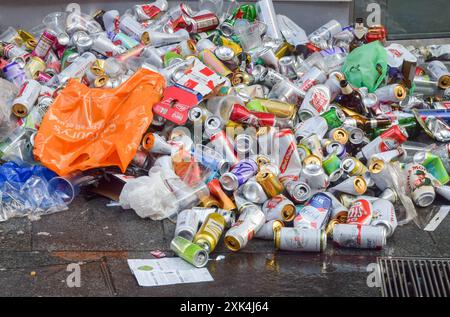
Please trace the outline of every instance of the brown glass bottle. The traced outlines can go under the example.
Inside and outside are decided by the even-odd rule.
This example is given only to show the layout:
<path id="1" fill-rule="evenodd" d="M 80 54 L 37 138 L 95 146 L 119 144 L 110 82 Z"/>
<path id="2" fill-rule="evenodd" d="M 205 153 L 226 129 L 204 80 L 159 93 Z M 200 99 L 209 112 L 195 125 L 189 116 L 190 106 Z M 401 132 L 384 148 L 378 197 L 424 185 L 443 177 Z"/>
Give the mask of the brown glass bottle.
<path id="1" fill-rule="evenodd" d="M 349 50 L 350 48 L 350 52 L 359 47 L 365 44 L 366 44 L 366 40 L 367 28 L 365 28 L 364 24 L 364 20 L 361 18 L 357 18 L 356 21 L 354 29 L 354 38 L 350 45 Z"/>
<path id="2" fill-rule="evenodd" d="M 373 118 L 369 119 L 363 116 L 359 115 L 352 115 L 346 119 L 346 123 L 352 126 L 354 126 L 360 128 L 364 130 L 371 130 L 377 128 L 381 128 L 386 127 L 391 125 L 391 120 L 387 119 L 375 119 Z"/>
<path id="3" fill-rule="evenodd" d="M 336 99 L 337 103 L 344 107 L 346 107 L 363 115 L 368 115 L 367 110 L 363 103 L 363 98 L 358 91 L 353 89 L 347 80 L 340 81 L 341 93 Z"/>

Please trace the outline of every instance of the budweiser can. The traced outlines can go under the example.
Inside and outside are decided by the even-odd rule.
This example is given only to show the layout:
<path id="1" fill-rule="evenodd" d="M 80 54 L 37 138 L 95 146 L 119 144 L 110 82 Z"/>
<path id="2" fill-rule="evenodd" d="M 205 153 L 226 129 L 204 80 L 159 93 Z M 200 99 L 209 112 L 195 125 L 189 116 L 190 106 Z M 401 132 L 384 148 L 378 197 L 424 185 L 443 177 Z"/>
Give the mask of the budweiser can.
<path id="1" fill-rule="evenodd" d="M 384 227 L 378 226 L 361 225 L 351 224 L 336 224 L 334 227 L 332 235 L 333 235 L 333 242 L 337 247 L 351 248 L 374 249 L 381 250 L 386 244 L 386 231 Z"/>
<path id="2" fill-rule="evenodd" d="M 390 103 L 397 103 L 402 101 L 406 98 L 407 94 L 406 88 L 399 84 L 393 84 L 391 85 L 385 86 L 376 90 L 375 93 L 378 98 L 379 102 Z"/>
<path id="3" fill-rule="evenodd" d="M 293 228 L 282 228 L 275 231 L 275 248 L 278 250 L 294 251 L 303 252 L 321 252 L 325 250 L 327 242 L 327 238 L 326 234 L 324 230 L 309 229 Z"/>
<path id="4" fill-rule="evenodd" d="M 371 224 L 373 211 L 372 203 L 365 199 L 359 199 L 354 201 L 350 207 L 348 211 L 347 224 L 352 224 L 367 225 Z"/>
<path id="5" fill-rule="evenodd" d="M 311 118 L 319 115 L 328 110 L 329 104 L 330 106 L 331 96 L 330 89 L 324 85 L 315 85 L 309 89 L 302 103 L 298 112 L 298 115 L 301 121 L 304 121 Z"/>
<path id="6" fill-rule="evenodd" d="M 62 84 L 72 78 L 82 78 L 86 72 L 97 59 L 95 55 L 89 52 L 84 52 L 81 56 L 77 57 L 74 61 L 59 74 L 51 79 L 52 84 L 54 79 L 58 81 Z"/>
<path id="7" fill-rule="evenodd" d="M 94 51 L 106 57 L 112 57 L 126 52 L 126 50 L 123 46 L 117 45 L 113 42 L 104 34 L 98 34 L 93 40 L 93 42 L 91 48 Z"/>
<path id="8" fill-rule="evenodd" d="M 168 7 L 168 2 L 165 0 L 158 0 L 150 4 L 135 5 L 133 8 L 133 11 L 136 17 L 139 22 L 143 22 L 147 20 L 151 20 L 157 18 L 162 12 L 167 11 Z"/>
<path id="9" fill-rule="evenodd" d="M 391 188 L 393 184 L 392 183 L 392 179 L 385 162 L 383 160 L 379 160 L 375 159 L 371 163 L 369 167 L 370 176 L 373 181 L 378 188 L 383 191 L 388 188 Z"/>
<path id="10" fill-rule="evenodd" d="M 327 75 L 322 70 L 317 67 L 313 66 L 307 73 L 305 73 L 301 79 L 302 82 L 300 86 L 300 90 L 306 95 L 307 92 L 313 87 L 320 84 L 324 83 L 327 79 Z M 331 96 L 328 86 L 328 94 Z"/>
<path id="11" fill-rule="evenodd" d="M 180 236 L 190 241 L 192 241 L 198 229 L 199 223 L 198 215 L 194 210 L 188 209 L 189 210 L 184 210 L 178 214 L 176 226 L 175 231 L 175 236 Z"/>
<path id="12" fill-rule="evenodd" d="M 29 59 L 30 55 L 27 51 L 20 47 L 14 44 L 11 43 L 6 45 L 3 48 L 3 56 L 10 60 L 19 59 L 23 59 L 23 61 L 27 61 Z"/>
<path id="13" fill-rule="evenodd" d="M 368 144 L 361 149 L 361 152 L 358 153 L 356 157 L 359 158 L 364 158 L 368 161 L 373 155 L 378 153 L 396 149 L 408 139 L 407 131 L 397 125 L 395 125 Z"/>
<path id="14" fill-rule="evenodd" d="M 235 152 L 235 147 L 233 143 L 227 135 L 225 131 L 223 130 L 211 136 L 210 142 L 212 146 L 218 153 L 223 155 L 223 156 L 228 162 L 233 163 L 237 163 L 239 160 L 237 155 Z"/>
<path id="15" fill-rule="evenodd" d="M 288 222 L 292 221 L 295 217 L 296 210 L 295 206 L 292 201 L 291 201 L 286 197 L 284 195 L 280 194 L 266 201 L 263 205 L 262 209 L 265 215 L 267 221 L 274 220 L 279 220 L 283 221 Z"/>
<path id="16" fill-rule="evenodd" d="M 297 150 L 297 145 L 295 137 L 293 133 L 290 129 L 284 129 L 274 134 L 273 141 L 274 149 L 276 149 L 276 145 L 278 144 L 279 153 L 273 153 L 277 158 L 278 166 L 279 166 L 281 175 L 297 175 L 300 173 L 302 166 L 299 154 Z"/>
<path id="17" fill-rule="evenodd" d="M 398 224 L 394 206 L 390 201 L 383 199 L 378 199 L 372 203 L 373 208 L 373 212 L 371 226 L 380 226 L 385 228 L 387 237 L 388 238 L 392 236 Z"/>
<path id="18" fill-rule="evenodd" d="M 231 229 L 229 229 L 225 235 L 224 241 L 227 248 L 233 251 L 238 251 L 246 246 L 248 242 L 253 238 L 255 234 L 265 223 L 265 217 L 263 211 L 257 206 L 250 203 L 241 208 L 241 213 L 238 219 Z"/>
<path id="19" fill-rule="evenodd" d="M 278 220 L 271 220 L 267 222 L 255 233 L 255 238 L 266 240 L 273 240 L 275 236 L 275 232 L 280 229 L 284 227 L 284 223 L 282 221 Z"/>
<path id="20" fill-rule="evenodd" d="M 235 164 L 232 168 L 230 172 L 224 173 L 220 178 L 220 182 L 222 186 L 225 190 L 232 191 L 236 190 L 239 187 L 248 181 L 251 177 L 255 176 L 258 171 L 258 167 L 256 163 L 253 159 L 244 159 Z"/>
<path id="21" fill-rule="evenodd" d="M 294 129 L 297 140 L 301 140 L 315 134 L 322 140 L 327 132 L 328 128 L 326 119 L 320 116 L 315 116 L 304 121 L 299 123 Z"/>
<path id="22" fill-rule="evenodd" d="M 141 41 L 145 44 L 148 44 L 150 40 L 149 34 L 142 26 L 142 25 L 130 16 L 125 15 L 120 19 L 120 23 L 119 26 L 120 30 L 129 36 L 139 41 Z"/>
<path id="23" fill-rule="evenodd" d="M 12 107 L 12 111 L 14 115 L 21 118 L 27 116 L 36 103 L 40 93 L 41 89 L 41 85 L 37 81 L 33 80 L 27 80 L 22 86 L 16 98 L 13 102 Z"/>
<path id="24" fill-rule="evenodd" d="M 326 195 L 322 193 L 318 193 L 313 196 L 305 205 L 300 211 L 294 220 L 294 227 L 298 228 L 307 229 L 325 229 L 331 214 L 332 204 L 332 200 Z"/>
<path id="25" fill-rule="evenodd" d="M 47 30 L 43 32 L 43 33 L 38 41 L 38 42 L 32 53 L 33 56 L 36 56 L 44 60 L 46 59 L 50 51 L 54 44 L 56 44 L 57 40 L 57 35 L 52 32 L 54 31 Z"/>
<path id="26" fill-rule="evenodd" d="M 442 89 L 446 89 L 450 87 L 450 73 L 444 63 L 436 60 L 437 61 L 433 61 L 428 64 L 426 69 L 432 80 L 437 80 L 438 82 L 438 86 Z"/>

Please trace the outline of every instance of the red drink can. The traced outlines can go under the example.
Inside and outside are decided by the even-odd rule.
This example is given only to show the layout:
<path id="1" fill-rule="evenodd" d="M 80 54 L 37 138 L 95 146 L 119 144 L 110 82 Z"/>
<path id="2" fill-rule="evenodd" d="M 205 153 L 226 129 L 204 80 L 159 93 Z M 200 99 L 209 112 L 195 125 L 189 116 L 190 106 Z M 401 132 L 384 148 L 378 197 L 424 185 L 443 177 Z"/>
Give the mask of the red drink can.
<path id="1" fill-rule="evenodd" d="M 386 28 L 382 25 L 377 25 L 370 27 L 366 36 L 366 41 L 369 43 L 376 41 L 379 41 L 383 43 L 387 40 L 387 32 Z"/>

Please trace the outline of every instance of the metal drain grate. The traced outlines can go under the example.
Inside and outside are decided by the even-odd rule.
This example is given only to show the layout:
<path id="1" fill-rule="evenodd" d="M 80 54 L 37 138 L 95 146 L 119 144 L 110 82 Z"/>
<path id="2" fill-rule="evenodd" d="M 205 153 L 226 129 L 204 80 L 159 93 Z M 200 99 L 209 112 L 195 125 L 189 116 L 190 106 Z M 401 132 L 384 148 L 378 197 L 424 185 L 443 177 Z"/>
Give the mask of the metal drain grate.
<path id="1" fill-rule="evenodd" d="M 379 264 L 382 284 L 382 295 L 385 297 L 450 297 L 450 259 L 436 258 L 437 259 L 429 258 L 395 257 L 381 257 L 377 259 Z"/>

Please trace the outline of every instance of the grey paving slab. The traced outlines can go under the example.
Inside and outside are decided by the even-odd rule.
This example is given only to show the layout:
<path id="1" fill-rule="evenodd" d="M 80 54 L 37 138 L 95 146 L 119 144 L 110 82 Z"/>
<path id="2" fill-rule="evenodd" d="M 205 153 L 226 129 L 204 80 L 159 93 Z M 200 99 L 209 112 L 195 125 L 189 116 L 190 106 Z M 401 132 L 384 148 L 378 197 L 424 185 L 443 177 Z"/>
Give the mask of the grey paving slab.
<path id="1" fill-rule="evenodd" d="M 163 234 L 163 230 L 160 222 L 141 219 L 132 210 L 123 210 L 119 207 L 106 207 L 108 200 L 101 198 L 87 201 L 80 197 L 71 206 L 68 211 L 44 217 L 39 221 L 33 223 L 33 250 L 143 250 L 163 248 L 168 244 Z M 173 232 L 173 224 L 166 222 L 167 232 Z"/>
<path id="2" fill-rule="evenodd" d="M 208 268 L 214 278 L 213 282 L 146 288 L 138 286 L 126 263 L 119 259 L 108 261 L 114 280 L 119 295 L 130 296 L 223 296 L 227 297 L 234 296 L 324 296 L 380 296 L 380 290 L 376 288 L 369 288 L 366 283 L 368 274 L 365 270 L 365 266 L 354 265 L 352 269 L 349 265 L 344 271 L 335 270 L 335 265 L 343 265 L 342 263 L 326 264 L 315 256 L 311 257 L 306 256 L 303 262 L 300 255 L 286 254 L 278 256 L 269 253 L 267 254 L 230 254 L 222 261 L 210 261 Z"/>
<path id="3" fill-rule="evenodd" d="M 33 268 L 17 269 L 0 270 L 0 282 L 2 286 L 0 289 L 0 296 L 30 296 L 34 297 L 39 296 L 51 297 L 56 296 L 109 296 L 110 293 L 105 283 L 99 262 L 93 262 L 80 265 L 81 279 L 80 287 L 69 287 L 67 283 L 67 279 L 72 272 L 67 272 L 67 265 L 59 265 L 45 266 Z"/>
<path id="4" fill-rule="evenodd" d="M 430 235 L 435 242 L 438 249 L 443 257 L 450 257 L 450 215 L 448 215 L 443 221 L 436 229 L 435 231 L 430 233 Z"/>
<path id="5" fill-rule="evenodd" d="M 30 251 L 32 238 L 31 231 L 31 222 L 26 218 L 14 218 L 16 219 L 11 219 L 5 222 L 0 222 L 0 251 L 9 250 L 13 250 Z"/>

